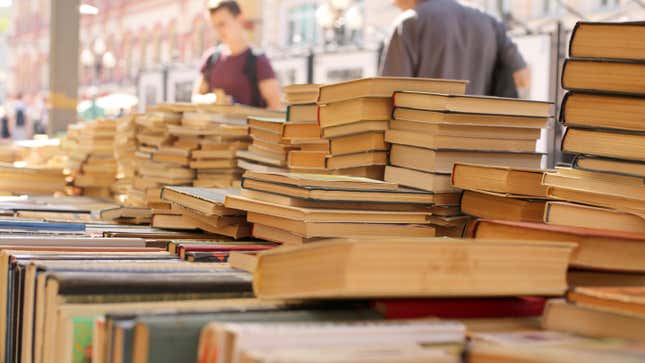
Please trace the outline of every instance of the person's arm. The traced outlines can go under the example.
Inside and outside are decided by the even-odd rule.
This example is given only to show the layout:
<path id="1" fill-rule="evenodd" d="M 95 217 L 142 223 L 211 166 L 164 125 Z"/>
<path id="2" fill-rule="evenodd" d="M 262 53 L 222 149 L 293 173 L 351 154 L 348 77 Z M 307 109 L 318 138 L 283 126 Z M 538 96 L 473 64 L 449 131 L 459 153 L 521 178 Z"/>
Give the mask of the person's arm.
<path id="1" fill-rule="evenodd" d="M 497 21 L 497 24 L 499 35 L 502 40 L 499 46 L 499 54 L 501 62 L 510 69 L 512 70 L 514 80 L 517 88 L 520 89 L 530 88 L 531 84 L 531 73 L 517 46 L 509 36 L 503 23 Z"/>
<path id="2" fill-rule="evenodd" d="M 380 74 L 384 76 L 415 77 L 418 61 L 418 56 L 419 44 L 415 44 L 416 35 L 416 13 L 410 11 L 402 16 L 393 29 L 389 40 L 385 46 L 382 56 Z"/>
<path id="3" fill-rule="evenodd" d="M 277 79 L 272 78 L 270 79 L 266 79 L 259 82 L 258 86 L 262 97 L 265 101 L 268 109 L 279 110 L 284 108 L 281 101 L 281 88 Z"/>
<path id="4" fill-rule="evenodd" d="M 271 63 L 266 55 L 263 54 L 258 56 L 256 67 L 257 72 L 258 88 L 260 92 L 260 95 L 265 102 L 268 109 L 279 110 L 284 108 L 281 101 L 281 87 L 271 64 Z"/>

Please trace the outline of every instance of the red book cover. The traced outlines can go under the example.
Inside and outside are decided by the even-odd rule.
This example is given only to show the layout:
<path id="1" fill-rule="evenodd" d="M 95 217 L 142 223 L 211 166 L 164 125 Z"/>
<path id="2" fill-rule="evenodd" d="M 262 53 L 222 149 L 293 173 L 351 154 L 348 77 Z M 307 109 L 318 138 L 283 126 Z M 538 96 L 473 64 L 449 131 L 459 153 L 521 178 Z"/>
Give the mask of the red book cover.
<path id="1" fill-rule="evenodd" d="M 481 298 L 477 299 L 463 298 L 412 299 L 373 300 L 371 304 L 378 311 L 383 314 L 386 319 L 409 319 L 433 317 L 448 319 L 489 318 L 509 318 L 541 316 L 547 299 L 536 297 L 514 297 L 512 298 Z"/>

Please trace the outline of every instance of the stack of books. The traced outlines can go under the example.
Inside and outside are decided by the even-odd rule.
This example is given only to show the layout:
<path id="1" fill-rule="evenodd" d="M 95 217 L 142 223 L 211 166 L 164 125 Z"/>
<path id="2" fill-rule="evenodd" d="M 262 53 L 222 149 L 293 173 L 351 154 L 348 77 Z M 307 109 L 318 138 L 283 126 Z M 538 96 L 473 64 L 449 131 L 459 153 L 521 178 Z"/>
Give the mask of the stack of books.
<path id="1" fill-rule="evenodd" d="M 15 195 L 25 194 L 32 195 L 51 195 L 57 192 L 66 192 L 67 181 L 62 167 L 32 166 L 26 166 L 10 164 L 0 164 L 0 192 L 4 194 Z"/>
<path id="2" fill-rule="evenodd" d="M 283 142 L 282 136 L 285 120 L 281 118 L 267 118 L 252 116 L 247 120 L 251 142 L 247 150 L 241 150 L 236 152 L 239 159 L 238 165 L 241 169 L 255 171 L 286 171 L 286 159 L 291 146 Z"/>
<path id="3" fill-rule="evenodd" d="M 542 184 L 544 171 L 540 169 L 523 169 L 500 166 L 461 163 L 457 162 L 453 167 L 452 176 L 452 186 L 464 190 L 460 204 L 462 213 L 478 218 L 523 222 L 543 223 L 547 196 L 547 187 Z"/>
<path id="4" fill-rule="evenodd" d="M 562 87 L 570 91 L 564 97 L 559 120 L 568 128 L 562 140 L 562 151 L 575 154 L 572 168 L 562 168 L 545 176 L 544 182 L 551 197 L 568 202 L 551 204 L 547 218 L 548 223 L 641 233 L 645 232 L 645 188 L 642 183 L 645 178 L 645 126 L 642 121 L 642 115 L 645 110 L 645 89 L 643 85 L 643 74 L 645 54 L 639 45 L 638 35 L 645 33 L 645 26 L 641 24 L 606 24 L 580 23 L 572 35 L 570 57 L 565 63 L 562 78 Z M 593 35 L 600 31 L 627 38 L 628 45 L 595 44 Z M 571 218 L 564 216 L 563 212 L 568 215 L 585 216 Z"/>
<path id="5" fill-rule="evenodd" d="M 68 156 L 70 162 L 68 166 L 71 170 L 74 186 L 81 189 L 83 195 L 95 197 L 109 198 L 112 194 L 110 188 L 114 184 L 117 174 L 117 164 L 114 153 L 116 124 L 114 119 L 100 119 L 95 121 L 73 124 L 68 127 L 67 134 L 62 145 Z"/>
<path id="6" fill-rule="evenodd" d="M 318 117 L 321 137 L 324 141 L 314 150 L 309 149 L 290 152 L 288 165 L 291 171 L 317 170 L 321 173 L 332 171 L 338 174 L 367 177 L 382 180 L 385 166 L 387 162 L 389 148 L 385 141 L 384 133 L 392 112 L 392 95 L 394 91 L 403 89 L 417 91 L 464 93 L 466 82 L 458 81 L 423 79 L 393 78 L 369 78 L 321 86 L 319 90 L 318 105 Z"/>
<path id="7" fill-rule="evenodd" d="M 642 94 L 635 91 L 628 97 L 624 94 L 643 85 L 637 72 L 626 78 L 617 73 L 601 70 L 602 67 L 617 67 L 622 70 L 639 65 L 633 61 L 624 61 L 599 58 L 616 58 L 616 52 L 626 52 L 623 57 L 629 56 L 636 41 L 616 49 L 609 43 L 594 44 L 597 31 L 621 33 L 627 31 L 642 34 L 645 30 L 643 24 L 600 24 L 580 23 L 573 34 L 571 46 L 571 57 L 564 66 L 563 86 L 570 91 L 561 108 L 561 120 L 569 127 L 563 139 L 563 151 L 578 153 L 572 167 L 561 167 L 545 173 L 542 180 L 546 197 L 558 200 L 545 203 L 543 223 L 530 223 L 489 220 L 478 221 L 472 230 L 475 238 L 514 238 L 521 236 L 528 240 L 559 240 L 577 242 L 578 246 L 571 262 L 570 282 L 572 286 L 596 286 L 601 280 L 603 285 L 618 286 L 638 284 L 645 273 L 645 255 L 643 247 L 645 240 L 645 173 L 639 173 L 639 167 L 645 166 L 645 138 L 643 130 L 629 110 L 639 104 L 644 105 Z M 537 217 L 542 207 L 535 204 L 531 219 Z M 643 52 L 640 48 L 636 53 L 643 59 Z M 613 89 L 620 83 L 621 90 Z M 633 121 L 624 121 L 631 116 Z M 587 135 L 581 140 L 578 135 Z"/>
<path id="8" fill-rule="evenodd" d="M 191 187 L 165 186 L 161 191 L 160 197 L 163 201 L 171 204 L 171 210 L 176 213 L 170 215 L 164 214 L 154 214 L 152 223 L 154 227 L 174 229 L 199 229 L 214 234 L 231 237 L 236 239 L 249 237 L 251 229 L 243 210 L 224 207 L 225 196 L 239 194 L 239 189 L 222 189 Z"/>
<path id="9" fill-rule="evenodd" d="M 477 363 L 488 362 L 497 362 L 520 363 L 528 362 L 541 363 L 550 363 L 561 362 L 563 358 L 569 361 L 596 362 L 635 363 L 642 361 L 644 357 L 642 343 L 632 340 L 591 338 L 572 334 L 550 331 L 489 332 L 478 332 L 470 335 L 470 342 L 467 362 Z"/>
<path id="10" fill-rule="evenodd" d="M 113 184 L 112 189 L 116 200 L 122 204 L 126 201 L 128 191 L 134 181 L 136 161 L 135 156 L 137 150 L 136 135 L 136 127 L 135 118 L 142 116 L 136 114 L 122 117 L 116 120 L 116 131 L 114 141 L 114 154 L 117 164 L 117 181 Z"/>
<path id="11" fill-rule="evenodd" d="M 396 92 L 394 96 L 394 111 L 386 135 L 386 141 L 392 144 L 385 179 L 405 186 L 438 193 L 453 193 L 458 192 L 450 183 L 450 176 L 454 162 L 467 162 L 527 168 L 540 168 L 542 155 L 536 152 L 536 142 L 551 115 L 551 103 L 487 97 L 479 97 L 419 92 Z M 442 214 L 448 216 L 459 216 L 459 210 L 454 206 L 436 206 L 438 214 L 445 207 Z"/>
<path id="12" fill-rule="evenodd" d="M 239 181 L 240 171 L 237 167 L 236 150 L 248 148 L 248 129 L 244 122 L 240 122 L 236 119 L 228 119 L 224 115 L 212 112 L 197 111 L 183 112 L 181 125 L 169 125 L 169 132 L 175 139 L 172 144 L 165 150 L 168 160 L 172 160 L 193 170 L 195 174 L 195 180 L 192 184 L 209 187 L 229 187 L 237 181 Z M 160 154 L 158 158 L 163 158 Z"/>
<path id="13" fill-rule="evenodd" d="M 434 236 L 435 230 L 427 224 L 429 215 L 427 206 L 434 202 L 434 195 L 427 192 L 402 188 L 395 184 L 364 178 L 336 175 L 246 172 L 243 177 L 241 195 L 226 194 L 225 207 L 246 211 L 248 222 L 253 224 L 252 233 L 254 237 L 283 244 L 299 244 L 312 241 L 350 236 L 406 236 L 411 237 Z"/>
<path id="14" fill-rule="evenodd" d="M 195 177 L 193 171 L 185 165 L 159 160 L 160 156 L 153 159 L 154 155 L 164 148 L 170 146 L 173 140 L 168 131 L 168 125 L 179 125 L 181 121 L 181 112 L 171 107 L 164 107 L 160 106 L 143 114 L 135 117 L 137 148 L 135 155 L 135 174 L 132 186 L 128 191 L 127 202 L 129 206 L 156 208 L 165 209 L 168 205 L 159 201 L 159 192 L 162 185 L 190 185 Z"/>
<path id="15" fill-rule="evenodd" d="M 547 304 L 542 321 L 543 328 L 551 330 L 598 338 L 620 338 L 641 341 L 645 339 L 645 333 L 642 328 L 645 321 L 645 314 L 643 310 L 645 303 L 642 297 L 645 292 L 645 287 L 641 285 L 632 287 L 577 287 L 569 291 L 566 296 L 566 300 L 552 300 Z"/>
<path id="16" fill-rule="evenodd" d="M 298 159 L 299 154 L 306 156 L 307 152 L 329 152 L 329 140 L 322 137 L 322 132 L 318 120 L 318 107 L 317 103 L 319 96 L 321 85 L 315 84 L 300 84 L 286 87 L 285 90 L 287 104 L 287 122 L 283 130 L 283 142 L 293 145 L 290 151 L 295 153 L 290 159 Z M 291 168 L 295 172 L 310 172 L 305 168 Z M 313 173 L 321 173 L 321 170 L 314 170 Z"/>

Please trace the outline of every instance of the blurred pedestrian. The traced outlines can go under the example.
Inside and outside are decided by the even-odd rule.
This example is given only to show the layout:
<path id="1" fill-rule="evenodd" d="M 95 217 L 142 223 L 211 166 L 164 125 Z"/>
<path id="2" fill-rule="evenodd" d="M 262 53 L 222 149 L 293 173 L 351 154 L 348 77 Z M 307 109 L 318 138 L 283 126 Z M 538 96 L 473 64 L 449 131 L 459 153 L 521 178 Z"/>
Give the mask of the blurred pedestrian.
<path id="1" fill-rule="evenodd" d="M 391 35 L 382 55 L 381 75 L 388 76 L 424 77 L 432 78 L 463 79 L 470 82 L 467 88 L 468 94 L 508 97 L 518 97 L 518 88 L 530 88 L 530 72 L 516 45 L 508 36 L 504 25 L 490 15 L 473 8 L 459 4 L 456 0 L 392 0 L 395 5 L 403 11 L 394 23 Z"/>
<path id="2" fill-rule="evenodd" d="M 11 131 L 12 136 L 13 140 L 17 141 L 24 140 L 28 138 L 27 117 L 27 110 L 25 102 L 23 101 L 23 97 L 22 93 L 18 93 L 16 99 L 14 103 L 14 120 L 13 127 Z"/>
<path id="3" fill-rule="evenodd" d="M 6 110 L 4 106 L 0 106 L 0 136 L 3 140 L 5 139 L 9 139 L 11 136 L 9 129 L 9 118 Z"/>
<path id="4" fill-rule="evenodd" d="M 274 109 L 282 108 L 279 83 L 268 58 L 257 49 L 253 49 L 246 33 L 245 22 L 242 11 L 237 1 L 231 0 L 209 0 L 208 7 L 212 23 L 218 35 L 221 44 L 207 52 L 200 68 L 201 76 L 196 83 L 193 95 L 200 95 L 206 94 L 218 89 L 233 97 L 234 102 L 259 107 Z"/>

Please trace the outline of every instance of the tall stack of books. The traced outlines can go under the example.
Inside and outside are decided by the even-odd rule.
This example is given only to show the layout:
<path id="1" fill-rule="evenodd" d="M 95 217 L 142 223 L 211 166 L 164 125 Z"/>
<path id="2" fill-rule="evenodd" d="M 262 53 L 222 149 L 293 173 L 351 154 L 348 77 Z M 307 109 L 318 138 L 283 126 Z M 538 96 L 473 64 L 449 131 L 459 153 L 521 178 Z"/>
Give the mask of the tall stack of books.
<path id="1" fill-rule="evenodd" d="M 363 178 L 335 175 L 246 172 L 242 180 L 242 195 L 227 194 L 225 202 L 225 207 L 246 211 L 248 222 L 253 224 L 252 233 L 254 237 L 283 244 L 298 244 L 311 241 L 350 236 L 406 236 L 411 237 L 434 236 L 435 230 L 427 225 L 428 212 L 426 205 L 434 203 L 434 195 L 426 192 L 401 188 L 395 184 Z"/>
<path id="2" fill-rule="evenodd" d="M 499 98 L 416 92 L 396 92 L 394 96 L 394 112 L 384 139 L 391 144 L 389 163 L 385 172 L 385 180 L 409 187 L 437 193 L 460 193 L 450 183 L 450 176 L 454 162 L 467 162 L 526 168 L 540 168 L 542 155 L 536 152 L 536 142 L 551 115 L 551 103 Z M 435 205 L 432 212 L 446 218 L 436 218 L 437 225 L 443 225 L 446 235 L 459 236 L 464 220 L 457 205 Z"/>
<path id="3" fill-rule="evenodd" d="M 134 179 L 136 162 L 135 155 L 137 150 L 136 137 L 136 127 L 135 118 L 141 116 L 136 114 L 122 117 L 116 120 L 116 130 L 114 142 L 114 154 L 117 164 L 117 181 L 113 184 L 112 189 L 118 202 L 123 203 L 127 198 L 128 191 L 132 184 Z"/>
<path id="4" fill-rule="evenodd" d="M 382 78 L 370 78 L 321 86 L 318 99 L 318 119 L 321 130 L 321 138 L 326 141 L 318 144 L 314 150 L 310 149 L 294 151 L 289 154 L 288 165 L 291 171 L 316 170 L 320 173 L 331 173 L 366 177 L 382 180 L 389 148 L 385 141 L 384 134 L 392 112 L 392 95 L 394 91 L 403 89 L 417 91 L 460 93 L 465 92 L 465 81 L 395 78 Z"/>
<path id="5" fill-rule="evenodd" d="M 173 140 L 168 131 L 168 125 L 179 125 L 181 121 L 181 112 L 168 107 L 159 107 L 136 117 L 135 121 L 137 128 L 136 134 L 137 150 L 135 154 L 136 162 L 135 174 L 132 186 L 128 192 L 127 202 L 129 206 L 148 207 L 165 207 L 165 203 L 159 203 L 158 194 L 162 185 L 190 185 L 194 178 L 193 171 L 185 165 L 157 160 L 153 160 L 153 155 L 165 147 L 169 147 Z"/>
<path id="6" fill-rule="evenodd" d="M 110 188 L 117 178 L 117 165 L 114 154 L 114 145 L 116 126 L 115 119 L 101 119 L 93 121 L 74 124 L 69 126 L 63 147 L 68 153 L 70 162 L 69 166 L 72 174 L 74 186 L 81 189 L 82 193 L 87 196 L 107 198 L 111 196 Z"/>

